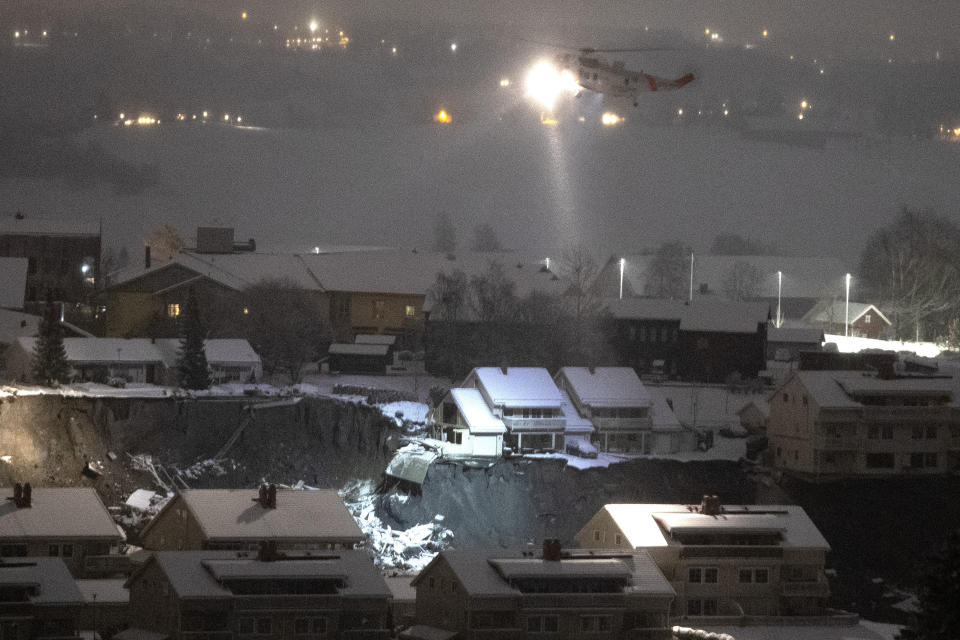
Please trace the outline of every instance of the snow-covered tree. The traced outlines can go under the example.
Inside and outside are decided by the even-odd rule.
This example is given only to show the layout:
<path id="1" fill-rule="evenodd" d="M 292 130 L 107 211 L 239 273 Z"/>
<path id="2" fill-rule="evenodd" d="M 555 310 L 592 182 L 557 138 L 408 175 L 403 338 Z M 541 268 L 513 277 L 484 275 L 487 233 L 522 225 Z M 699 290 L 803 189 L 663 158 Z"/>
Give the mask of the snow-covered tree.
<path id="1" fill-rule="evenodd" d="M 471 247 L 472 251 L 483 252 L 496 252 L 501 250 L 501 243 L 494 227 L 488 223 L 480 223 L 473 227 L 473 241 Z"/>
<path id="2" fill-rule="evenodd" d="M 181 333 L 181 338 L 177 364 L 178 382 L 181 388 L 196 390 L 209 388 L 211 383 L 208 365 L 204 347 L 205 333 L 202 323 L 198 304 L 194 290 L 190 289 L 186 305 Z"/>
<path id="3" fill-rule="evenodd" d="M 724 273 L 722 281 L 722 289 L 725 296 L 731 300 L 738 302 L 755 298 L 759 296 L 763 276 L 759 269 L 752 263 L 738 260 Z"/>
<path id="4" fill-rule="evenodd" d="M 36 381 L 45 386 L 55 386 L 68 381 L 70 368 L 67 359 L 63 341 L 63 328 L 60 322 L 58 309 L 48 293 L 47 300 L 39 327 L 38 337 L 35 346 L 33 362 L 33 376 Z"/>
<path id="5" fill-rule="evenodd" d="M 921 580 L 919 596 L 919 611 L 916 616 L 916 623 L 903 630 L 899 636 L 901 640 L 953 640 L 960 636 L 960 530 L 955 530 L 949 535 L 946 543 L 940 552 L 927 563 L 927 569 Z"/>
<path id="6" fill-rule="evenodd" d="M 439 253 L 454 253 L 458 245 L 456 234 L 456 230 L 448 214 L 442 213 L 437 216 L 434 222 L 433 231 L 433 250 Z"/>
<path id="7" fill-rule="evenodd" d="M 648 267 L 644 294 L 651 297 L 680 299 L 685 297 L 689 275 L 688 271 L 691 249 L 681 241 L 672 241 L 661 244 L 657 249 Z"/>

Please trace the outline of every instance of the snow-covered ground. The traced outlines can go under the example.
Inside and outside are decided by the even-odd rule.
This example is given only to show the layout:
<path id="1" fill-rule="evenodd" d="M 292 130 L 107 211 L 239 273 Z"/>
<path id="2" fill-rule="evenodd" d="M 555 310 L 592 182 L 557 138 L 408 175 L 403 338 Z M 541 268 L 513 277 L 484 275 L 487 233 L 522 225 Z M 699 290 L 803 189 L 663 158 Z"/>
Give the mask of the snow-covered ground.
<path id="1" fill-rule="evenodd" d="M 736 461 L 746 456 L 746 438 L 736 438 L 714 437 L 714 447 L 706 451 L 687 451 L 670 454 L 660 454 L 652 455 L 609 453 L 599 452 L 597 458 L 584 458 L 566 453 L 525 454 L 523 458 L 542 459 L 564 459 L 570 467 L 578 469 L 605 467 L 618 463 L 639 458 L 654 459 L 666 459 L 686 462 L 693 461 L 725 460 Z"/>
<path id="2" fill-rule="evenodd" d="M 874 349 L 916 353 L 919 356 L 933 358 L 939 356 L 942 350 L 936 343 L 870 339 L 858 337 L 851 337 L 827 334 L 825 338 L 825 343 L 835 343 L 840 353 L 855 353 L 868 349 Z"/>
<path id="3" fill-rule="evenodd" d="M 726 633 L 738 640 L 894 640 L 902 627 L 898 625 L 861 620 L 858 625 L 852 626 L 731 626 L 703 627 L 703 630 L 717 634 Z"/>

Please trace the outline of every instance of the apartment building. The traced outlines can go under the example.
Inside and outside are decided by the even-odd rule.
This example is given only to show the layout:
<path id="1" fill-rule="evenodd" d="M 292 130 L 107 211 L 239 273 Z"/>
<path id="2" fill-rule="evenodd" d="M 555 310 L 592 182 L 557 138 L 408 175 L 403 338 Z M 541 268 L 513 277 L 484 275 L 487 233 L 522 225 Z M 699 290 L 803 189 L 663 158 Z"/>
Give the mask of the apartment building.
<path id="1" fill-rule="evenodd" d="M 705 496 L 701 505 L 667 504 L 607 504 L 583 526 L 574 539 L 581 548 L 595 550 L 646 551 L 678 594 L 671 615 L 672 619 L 707 619 L 719 616 L 737 616 L 744 620 L 751 617 L 804 616 L 824 617 L 829 588 L 824 571 L 826 555 L 830 547 L 803 509 L 797 506 L 764 505 L 760 506 L 722 505 L 716 496 Z"/>
<path id="2" fill-rule="evenodd" d="M 389 639 L 388 616 L 390 592 L 369 556 L 362 550 L 344 550 L 317 552 L 279 552 L 274 545 L 264 543 L 258 552 L 209 550 L 157 552 L 127 581 L 130 592 L 130 618 L 139 629 L 163 634 L 173 640 L 230 640 L 236 637 L 255 637 L 261 640 L 297 637 L 360 640 Z"/>
<path id="3" fill-rule="evenodd" d="M 0 503 L 0 558 L 4 561 L 18 561 L 23 558 L 52 557 L 60 558 L 71 574 L 77 577 L 95 577 L 121 572 L 126 568 L 126 557 L 118 555 L 118 546 L 125 539 L 93 488 L 32 488 L 28 483 L 10 488 L 0 489 L 0 494 L 8 497 Z"/>
<path id="4" fill-rule="evenodd" d="M 648 554 L 642 551 L 567 551 L 560 548 L 559 540 L 547 540 L 542 553 L 499 551 L 492 552 L 444 550 L 412 582 L 417 594 L 417 622 L 421 625 L 458 633 L 458 637 L 468 640 L 503 638 L 633 638 L 644 639 L 669 638 L 668 615 L 675 593 Z"/>
<path id="5" fill-rule="evenodd" d="M 769 397 L 768 439 L 776 467 L 802 477 L 826 479 L 843 476 L 944 473 L 960 467 L 960 408 L 955 391 L 956 380 L 948 377 L 881 377 L 874 373 L 861 371 L 797 371 Z"/>
<path id="6" fill-rule="evenodd" d="M 273 541 L 282 549 L 316 550 L 339 548 L 351 548 L 363 540 L 363 534 L 335 490 L 297 491 L 264 487 L 259 490 L 184 490 L 174 497 L 142 531 L 141 538 L 144 548 L 157 551 L 215 549 L 249 550 L 258 548 L 261 541 Z"/>

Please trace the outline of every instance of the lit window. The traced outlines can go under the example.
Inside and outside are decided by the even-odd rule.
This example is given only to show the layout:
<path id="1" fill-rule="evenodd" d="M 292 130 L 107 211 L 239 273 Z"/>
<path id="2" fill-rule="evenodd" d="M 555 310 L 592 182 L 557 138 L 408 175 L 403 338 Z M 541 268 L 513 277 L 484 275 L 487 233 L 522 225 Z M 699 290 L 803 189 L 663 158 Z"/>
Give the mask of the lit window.
<path id="1" fill-rule="evenodd" d="M 168 317 L 174 318 L 180 316 L 180 305 L 177 303 L 171 303 L 167 305 L 167 313 Z"/>
<path id="2" fill-rule="evenodd" d="M 244 307 L 243 310 L 243 315 L 249 315 L 249 309 L 248 307 Z"/>
<path id="3" fill-rule="evenodd" d="M 871 322 L 871 314 L 867 314 L 864 316 L 864 320 L 866 324 L 870 324 Z"/>
<path id="4" fill-rule="evenodd" d="M 413 305 L 405 305 L 405 316 L 408 318 L 412 318 L 416 316 L 416 307 Z"/>

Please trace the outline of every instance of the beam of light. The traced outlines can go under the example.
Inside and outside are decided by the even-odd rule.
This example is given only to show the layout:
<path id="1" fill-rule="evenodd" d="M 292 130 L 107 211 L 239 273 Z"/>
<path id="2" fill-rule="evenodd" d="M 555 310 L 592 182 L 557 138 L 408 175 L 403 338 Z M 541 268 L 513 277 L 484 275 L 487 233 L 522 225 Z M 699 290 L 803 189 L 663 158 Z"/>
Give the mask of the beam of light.
<path id="1" fill-rule="evenodd" d="M 575 94 L 579 92 L 580 88 L 574 75 L 567 69 L 560 71 L 552 64 L 545 60 L 539 62 L 531 68 L 526 78 L 526 95 L 533 100 L 547 109 L 552 110 L 557 97 L 564 92 Z"/>

